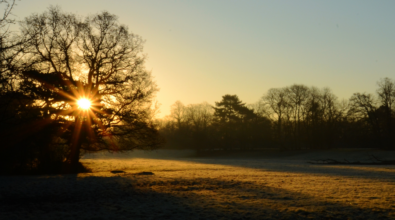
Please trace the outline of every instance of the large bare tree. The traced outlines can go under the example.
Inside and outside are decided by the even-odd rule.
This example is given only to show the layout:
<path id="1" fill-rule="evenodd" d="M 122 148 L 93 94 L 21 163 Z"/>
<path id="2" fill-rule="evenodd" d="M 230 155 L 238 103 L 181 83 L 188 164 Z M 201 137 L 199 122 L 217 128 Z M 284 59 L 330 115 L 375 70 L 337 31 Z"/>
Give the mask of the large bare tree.
<path id="1" fill-rule="evenodd" d="M 52 124 L 57 124 L 52 140 L 49 144 L 53 146 L 67 146 L 68 152 L 67 161 L 73 165 L 78 164 L 81 150 L 88 151 L 110 150 L 111 151 L 154 148 L 159 146 L 162 142 L 158 135 L 157 129 L 153 120 L 152 101 L 158 89 L 150 74 L 144 67 L 143 40 L 137 35 L 130 32 L 126 26 L 119 24 L 117 17 L 107 12 L 83 18 L 62 11 L 56 7 L 50 7 L 48 11 L 41 14 L 34 14 L 24 20 L 21 24 L 21 35 L 31 39 L 23 45 L 23 71 L 20 71 L 20 89 L 31 98 L 35 100 L 34 105 L 41 110 L 41 116 Z M 84 109 L 77 103 L 83 99 L 91 104 Z"/>

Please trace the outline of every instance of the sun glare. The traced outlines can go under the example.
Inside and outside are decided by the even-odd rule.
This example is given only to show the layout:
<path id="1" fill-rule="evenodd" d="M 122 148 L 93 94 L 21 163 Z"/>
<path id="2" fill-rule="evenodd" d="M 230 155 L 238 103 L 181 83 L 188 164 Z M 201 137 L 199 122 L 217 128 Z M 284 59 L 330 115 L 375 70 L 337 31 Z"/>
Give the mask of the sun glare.
<path id="1" fill-rule="evenodd" d="M 78 106 L 83 109 L 86 110 L 90 108 L 91 104 L 91 103 L 88 99 L 84 98 L 80 99 L 77 101 Z"/>

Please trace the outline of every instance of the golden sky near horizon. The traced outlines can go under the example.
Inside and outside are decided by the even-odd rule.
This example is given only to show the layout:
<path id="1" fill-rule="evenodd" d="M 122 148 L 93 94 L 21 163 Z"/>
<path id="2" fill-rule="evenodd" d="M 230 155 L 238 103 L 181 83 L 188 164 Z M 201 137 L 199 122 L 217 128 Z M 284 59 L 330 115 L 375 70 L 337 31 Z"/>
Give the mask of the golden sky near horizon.
<path id="1" fill-rule="evenodd" d="M 374 93 L 377 87 L 376 83 L 380 78 L 389 77 L 395 80 L 395 1 L 389 1 L 244 1 L 229 0 L 205 1 L 148 0 L 144 1 L 124 0 L 113 1 L 99 0 L 86 0 L 82 1 L 70 0 L 20 0 L 13 13 L 18 20 L 35 13 L 41 13 L 51 5 L 58 5 L 65 11 L 85 16 L 106 10 L 118 16 L 121 23 L 127 25 L 131 31 L 146 40 L 144 51 L 147 55 L 147 69 L 151 71 L 160 89 L 157 95 L 157 100 L 161 105 L 159 117 L 169 114 L 171 104 L 178 100 L 186 104 L 200 103 L 204 101 L 213 104 L 226 94 L 237 94 L 244 103 L 255 103 L 268 89 L 288 86 L 295 83 L 319 87 L 329 87 L 341 99 L 347 99 L 355 92 L 365 92 Z"/>

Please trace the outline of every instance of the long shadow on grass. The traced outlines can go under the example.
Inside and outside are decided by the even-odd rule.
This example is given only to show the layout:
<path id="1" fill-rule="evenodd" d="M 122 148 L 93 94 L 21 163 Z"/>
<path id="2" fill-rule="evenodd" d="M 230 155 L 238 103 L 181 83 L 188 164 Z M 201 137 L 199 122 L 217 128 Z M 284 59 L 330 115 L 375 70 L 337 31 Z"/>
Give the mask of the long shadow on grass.
<path id="1" fill-rule="evenodd" d="M 207 178 L 183 179 L 178 178 L 170 179 L 163 179 L 153 176 L 133 176 L 91 177 L 79 178 L 73 175 L 66 175 L 43 178 L 37 177 L 0 177 L 0 211 L 2 218 L 7 219 L 147 219 L 304 219 L 308 218 L 319 219 L 346 219 L 350 217 L 356 218 L 387 219 L 391 218 L 393 210 L 363 209 L 340 203 L 326 201 L 283 189 L 260 185 L 251 182 L 225 181 Z"/>
<path id="2" fill-rule="evenodd" d="M 322 175 L 341 177 L 347 177 L 373 179 L 382 181 L 395 182 L 395 166 L 363 165 L 316 165 L 308 164 L 306 160 L 286 160 L 287 156 L 291 156 L 295 155 L 295 152 L 277 152 L 275 155 L 271 154 L 269 155 L 278 157 L 281 159 L 267 159 L 271 157 L 259 158 L 263 156 L 258 154 L 258 155 L 249 159 L 236 157 L 231 159 L 224 157 L 192 157 L 193 151 L 181 151 L 171 151 L 164 153 L 160 152 L 159 154 L 139 152 L 135 156 L 133 153 L 129 154 L 104 154 L 103 159 L 121 159 L 142 158 L 151 159 L 172 160 L 193 162 L 207 164 L 226 165 L 249 168 L 266 171 L 283 172 L 287 172 Z M 100 156 L 93 154 L 89 156 L 93 158 L 102 158 Z M 383 168 L 378 171 L 370 168 Z M 296 152 L 296 153 L 302 154 L 304 152 Z M 189 155 L 189 158 L 184 156 Z"/>
<path id="3" fill-rule="evenodd" d="M 361 178 L 380 180 L 381 181 L 395 182 L 395 166 L 361 165 L 313 165 L 306 162 L 291 160 L 276 160 L 254 159 L 229 159 L 207 158 L 201 158 L 197 159 L 193 158 L 181 158 L 176 160 L 200 163 L 204 164 L 225 165 L 255 169 L 264 171 L 285 172 L 322 175 L 329 176 Z M 379 170 L 375 170 L 371 168 L 382 168 Z"/>

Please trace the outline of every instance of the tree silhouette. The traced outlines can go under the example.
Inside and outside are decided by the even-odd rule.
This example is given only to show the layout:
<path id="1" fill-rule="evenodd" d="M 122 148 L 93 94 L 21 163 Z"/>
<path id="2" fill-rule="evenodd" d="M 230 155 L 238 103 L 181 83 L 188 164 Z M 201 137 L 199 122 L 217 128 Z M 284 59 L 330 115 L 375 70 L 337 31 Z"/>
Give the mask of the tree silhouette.
<path id="1" fill-rule="evenodd" d="M 378 87 L 377 93 L 379 98 L 380 108 L 378 109 L 382 111 L 381 115 L 382 126 L 384 130 L 384 138 L 385 143 L 388 148 L 395 148 L 395 132 L 394 128 L 395 124 L 395 81 L 388 78 L 383 78 L 378 83 L 379 89 Z"/>
<path id="2" fill-rule="evenodd" d="M 251 109 L 247 108 L 245 104 L 240 100 L 237 95 L 230 95 L 228 94 L 223 96 L 221 101 L 215 103 L 216 107 L 214 107 L 214 119 L 216 128 L 216 133 L 220 147 L 224 149 L 228 149 L 246 147 L 251 147 L 252 135 L 252 129 L 257 129 L 252 126 L 248 126 L 259 116 Z"/>
<path id="3" fill-rule="evenodd" d="M 284 128 L 283 126 L 284 122 L 284 118 L 286 118 L 287 112 L 291 111 L 290 110 L 290 106 L 287 94 L 287 90 L 285 89 L 279 89 L 273 88 L 268 91 L 266 95 L 264 95 L 261 99 L 263 103 L 268 105 L 271 110 L 275 115 L 274 118 L 277 119 L 276 125 L 277 129 L 275 140 L 276 138 L 281 147 L 283 147 L 284 143 Z"/>
<path id="4" fill-rule="evenodd" d="M 32 107 L 40 112 L 36 118 L 36 124 L 46 120 L 48 125 L 41 129 L 52 126 L 47 148 L 66 149 L 67 156 L 63 159 L 69 163 L 72 170 L 78 165 L 81 152 L 106 150 L 115 151 L 138 149 L 151 149 L 160 146 L 162 141 L 158 134 L 156 124 L 152 121 L 153 113 L 151 109 L 152 100 L 157 90 L 157 86 L 152 80 L 150 73 L 145 70 L 144 65 L 145 56 L 141 53 L 143 41 L 140 37 L 129 32 L 127 27 L 119 24 L 116 16 L 105 12 L 81 20 L 74 15 L 65 13 L 55 7 L 50 7 L 48 11 L 40 15 L 36 14 L 26 18 L 21 24 L 22 35 L 32 40 L 24 44 L 23 57 L 20 58 L 20 71 L 14 72 L 18 77 L 17 91 L 33 102 Z M 87 110 L 82 109 L 77 105 L 77 101 L 82 98 L 90 100 L 92 104 L 91 108 Z"/>
<path id="5" fill-rule="evenodd" d="M 302 85 L 294 85 L 287 87 L 269 89 L 258 102 L 247 106 L 235 95 L 225 95 L 220 102 L 216 102 L 213 113 L 203 110 L 202 104 L 184 106 L 179 101 L 173 105 L 171 117 L 173 121 L 163 120 L 162 132 L 166 134 L 170 143 L 179 143 L 178 148 L 196 148 L 195 144 L 200 142 L 196 149 L 210 150 L 253 149 L 264 147 L 277 147 L 284 150 L 291 149 L 321 149 L 337 147 L 372 147 L 394 149 L 395 137 L 394 131 L 395 121 L 395 82 L 388 78 L 378 81 L 377 97 L 371 94 L 361 93 L 356 93 L 348 100 L 339 101 L 329 88 L 320 89 L 315 87 L 309 87 Z M 177 121 L 181 121 L 182 129 L 176 129 Z M 176 108 L 183 111 L 175 111 Z M 208 110 L 208 105 L 204 109 Z"/>
<path id="6" fill-rule="evenodd" d="M 221 101 L 215 103 L 216 107 L 214 107 L 215 112 L 214 115 L 220 123 L 226 123 L 237 122 L 251 119 L 255 117 L 253 110 L 247 108 L 244 103 L 242 103 L 241 99 L 240 101 L 237 95 L 230 95 L 228 94 L 223 96 Z"/>
<path id="7" fill-rule="evenodd" d="M 186 121 L 187 120 L 185 116 L 186 112 L 186 108 L 182 102 L 178 101 L 176 101 L 171 107 L 171 115 L 170 115 L 175 121 L 176 119 L 178 129 L 181 129 L 183 125 Z"/>

